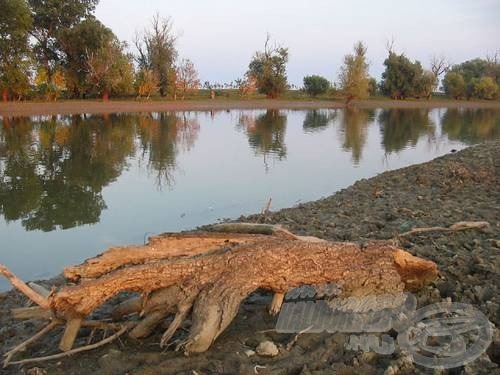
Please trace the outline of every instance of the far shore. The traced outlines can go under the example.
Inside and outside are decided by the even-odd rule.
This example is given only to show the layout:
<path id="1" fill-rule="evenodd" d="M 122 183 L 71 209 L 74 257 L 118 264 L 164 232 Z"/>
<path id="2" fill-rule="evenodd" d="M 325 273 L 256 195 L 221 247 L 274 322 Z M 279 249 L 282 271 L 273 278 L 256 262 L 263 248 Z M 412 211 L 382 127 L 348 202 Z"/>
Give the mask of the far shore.
<path id="1" fill-rule="evenodd" d="M 99 114 L 144 112 L 183 111 L 202 111 L 240 109 L 326 109 L 345 108 L 346 104 L 340 101 L 318 100 L 299 100 L 287 99 L 275 100 L 261 99 L 243 100 L 208 99 L 202 100 L 170 101 L 172 100 L 159 101 L 113 100 L 105 102 L 97 100 L 74 100 L 51 102 L 14 102 L 0 103 L 0 116 L 5 117 L 31 116 L 44 115 Z M 441 108 L 500 109 L 500 101 L 459 101 L 442 99 L 395 101 L 397 100 L 370 99 L 372 100 L 356 101 L 351 103 L 351 107 L 366 108 Z"/>

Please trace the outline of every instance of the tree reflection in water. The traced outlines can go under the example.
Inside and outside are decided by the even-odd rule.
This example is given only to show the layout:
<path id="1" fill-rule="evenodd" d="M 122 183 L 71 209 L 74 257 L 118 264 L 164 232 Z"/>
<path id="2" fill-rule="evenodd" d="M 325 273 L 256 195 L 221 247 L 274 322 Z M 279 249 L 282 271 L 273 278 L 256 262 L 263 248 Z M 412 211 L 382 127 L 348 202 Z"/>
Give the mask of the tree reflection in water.
<path id="1" fill-rule="evenodd" d="M 447 135 L 449 139 L 459 141 L 468 144 L 472 144 L 483 141 L 486 139 L 495 139 L 500 137 L 500 120 L 499 111 L 479 109 L 480 110 L 462 109 L 451 108 L 446 110 L 441 119 L 442 129 L 443 133 Z"/>
<path id="2" fill-rule="evenodd" d="M 102 189 L 119 177 L 127 163 L 128 158 L 136 155 L 137 149 L 134 139 L 139 138 L 142 157 L 148 159 L 148 168 L 156 173 L 158 185 L 171 184 L 171 171 L 176 168 L 176 156 L 180 149 L 190 149 L 195 142 L 199 129 L 197 120 L 185 114 L 178 116 L 171 114 L 152 114 L 148 115 L 69 116 L 40 117 L 32 121 L 26 118 L 4 119 L 0 128 L 0 213 L 8 221 L 21 220 L 23 226 L 28 230 L 52 231 L 58 228 L 65 229 L 98 222 L 106 205 L 102 197 Z"/>
<path id="3" fill-rule="evenodd" d="M 386 153 L 397 152 L 405 149 L 408 145 L 415 146 L 420 137 L 427 135 L 432 138 L 435 133 L 435 123 L 429 118 L 430 109 L 382 109 L 378 117 L 382 139 L 382 145 Z"/>
<path id="4" fill-rule="evenodd" d="M 343 150 L 352 152 L 352 161 L 357 166 L 362 158 L 363 149 L 366 141 L 367 129 L 370 124 L 374 119 L 375 111 L 348 107 L 343 110 L 340 119 L 339 133 L 341 137 L 342 145 Z"/>
<path id="5" fill-rule="evenodd" d="M 243 129 L 247 135 L 250 146 L 256 155 L 263 155 L 266 168 L 266 172 L 268 169 L 268 157 L 274 158 L 280 160 L 286 158 L 287 154 L 287 150 L 285 142 L 286 127 L 287 121 L 287 116 L 282 114 L 279 110 L 271 109 L 262 114 L 255 116 L 251 113 L 241 113 L 239 119 L 238 128 Z"/>
<path id="6" fill-rule="evenodd" d="M 305 118 L 303 124 L 303 128 L 305 133 L 313 133 L 320 132 L 326 129 L 337 116 L 338 110 L 324 110 L 314 109 L 306 112 Z"/>

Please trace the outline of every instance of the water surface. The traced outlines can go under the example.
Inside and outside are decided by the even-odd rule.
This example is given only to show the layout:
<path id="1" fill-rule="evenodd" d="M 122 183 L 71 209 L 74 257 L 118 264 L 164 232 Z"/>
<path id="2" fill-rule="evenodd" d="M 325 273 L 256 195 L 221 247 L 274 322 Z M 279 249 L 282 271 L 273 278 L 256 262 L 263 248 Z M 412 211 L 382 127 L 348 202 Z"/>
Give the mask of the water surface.
<path id="1" fill-rule="evenodd" d="M 224 218 L 235 218 L 242 214 L 259 212 L 271 197 L 273 210 L 320 198 L 348 186 L 359 179 L 373 176 L 384 171 L 423 162 L 481 141 L 498 138 L 500 134 L 500 111 L 490 110 L 425 109 L 377 110 L 331 110 L 292 111 L 284 110 L 156 113 L 146 114 L 55 116 L 0 119 L 0 261 L 26 280 L 46 278 L 57 274 L 65 265 L 78 263 L 114 245 L 143 243 L 149 235 L 192 228 Z M 0 279 L 0 290 L 7 288 L 7 283 Z"/>

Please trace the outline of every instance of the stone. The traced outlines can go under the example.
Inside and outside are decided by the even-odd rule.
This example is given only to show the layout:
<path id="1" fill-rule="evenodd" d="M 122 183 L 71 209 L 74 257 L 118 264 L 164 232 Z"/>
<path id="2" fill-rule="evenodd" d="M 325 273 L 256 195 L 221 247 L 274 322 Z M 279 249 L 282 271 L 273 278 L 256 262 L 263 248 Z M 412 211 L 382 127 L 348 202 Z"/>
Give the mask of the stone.
<path id="1" fill-rule="evenodd" d="M 256 349 L 256 353 L 261 356 L 268 357 L 274 357 L 278 355 L 279 353 L 278 347 L 271 341 L 265 341 L 260 343 Z"/>

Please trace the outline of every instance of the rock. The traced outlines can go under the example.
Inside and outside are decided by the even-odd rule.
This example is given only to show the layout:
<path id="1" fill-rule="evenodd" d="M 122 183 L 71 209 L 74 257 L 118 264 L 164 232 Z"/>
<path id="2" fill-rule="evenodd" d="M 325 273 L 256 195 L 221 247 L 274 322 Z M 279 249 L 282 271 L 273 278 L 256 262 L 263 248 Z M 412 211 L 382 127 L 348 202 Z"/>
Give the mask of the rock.
<path id="1" fill-rule="evenodd" d="M 256 353 L 255 351 L 248 349 L 249 350 L 245 350 L 244 353 L 247 357 L 250 357 L 255 355 Z"/>
<path id="2" fill-rule="evenodd" d="M 366 352 L 362 354 L 361 357 L 362 362 L 370 364 L 374 363 L 377 359 L 378 358 L 378 354 L 375 352 Z"/>
<path id="3" fill-rule="evenodd" d="M 272 342 L 270 341 L 265 341 L 260 343 L 256 349 L 256 353 L 261 356 L 268 357 L 274 357 L 278 355 L 279 353 L 278 347 Z"/>

